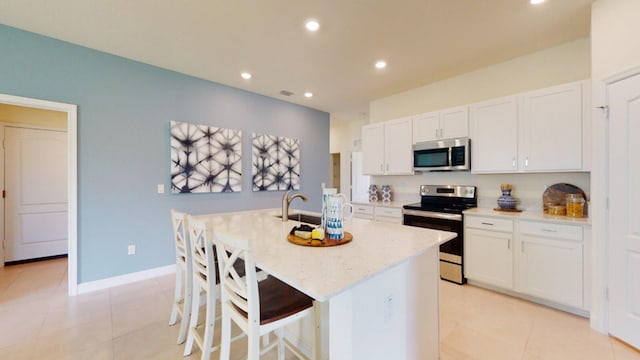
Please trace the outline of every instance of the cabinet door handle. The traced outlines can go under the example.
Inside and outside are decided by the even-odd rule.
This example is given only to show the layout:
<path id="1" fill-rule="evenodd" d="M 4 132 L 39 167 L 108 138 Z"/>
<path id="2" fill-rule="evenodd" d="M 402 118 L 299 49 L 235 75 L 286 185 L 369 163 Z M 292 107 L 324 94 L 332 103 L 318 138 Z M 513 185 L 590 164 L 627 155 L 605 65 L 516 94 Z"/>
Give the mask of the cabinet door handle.
<path id="1" fill-rule="evenodd" d="M 510 238 L 506 239 L 508 240 L 508 245 L 507 243 L 508 250 L 511 250 L 511 240 Z"/>
<path id="2" fill-rule="evenodd" d="M 435 130 L 435 138 L 439 138 L 439 130 L 437 127 Z"/>
<path id="3" fill-rule="evenodd" d="M 528 157 L 526 157 L 525 160 L 525 167 L 528 167 L 529 163 Z"/>
<path id="4" fill-rule="evenodd" d="M 383 164 L 380 164 L 380 170 L 382 173 L 383 169 Z"/>
<path id="5" fill-rule="evenodd" d="M 389 165 L 387 162 L 386 167 L 386 171 L 390 170 L 389 169 Z"/>
<path id="6" fill-rule="evenodd" d="M 524 253 L 525 251 L 525 244 L 524 246 L 525 242 L 523 240 L 521 243 L 521 252 Z"/>
<path id="7" fill-rule="evenodd" d="M 557 230 L 542 228 L 541 231 L 551 233 L 556 233 L 557 231 Z"/>
<path id="8" fill-rule="evenodd" d="M 516 159 L 514 156 L 512 159 L 512 167 L 513 167 L 515 168 L 517 164 Z"/>
<path id="9" fill-rule="evenodd" d="M 483 222 L 481 224 L 490 226 L 494 226 L 494 224 L 493 223 Z"/>

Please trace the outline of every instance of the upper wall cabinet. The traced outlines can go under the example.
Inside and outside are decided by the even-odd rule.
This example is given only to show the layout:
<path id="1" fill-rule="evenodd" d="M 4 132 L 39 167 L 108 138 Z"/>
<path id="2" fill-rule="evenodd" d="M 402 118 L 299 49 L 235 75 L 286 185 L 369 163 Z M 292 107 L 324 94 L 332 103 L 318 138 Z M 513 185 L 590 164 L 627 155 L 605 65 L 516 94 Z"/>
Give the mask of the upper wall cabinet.
<path id="1" fill-rule="evenodd" d="M 468 117 L 468 106 L 463 106 L 430 113 L 421 114 L 414 117 L 413 122 L 413 143 L 445 139 L 464 137 L 468 137 L 469 132 Z"/>
<path id="2" fill-rule="evenodd" d="M 517 97 L 513 96 L 470 105 L 471 129 L 471 145 L 472 173 L 511 172 L 518 170 L 518 116 Z"/>
<path id="3" fill-rule="evenodd" d="M 375 123 L 377 124 L 366 125 L 362 127 L 362 145 L 363 163 L 362 168 L 364 174 L 373 175 L 377 175 L 384 174 L 384 123 Z"/>
<path id="4" fill-rule="evenodd" d="M 543 171 L 582 170 L 583 164 L 583 92 L 581 83 L 573 83 L 566 85 L 553 87 L 523 94 L 521 98 L 522 102 L 520 142 L 521 168 L 525 171 Z"/>
<path id="5" fill-rule="evenodd" d="M 412 165 L 412 118 L 408 117 L 395 120 L 363 126 L 362 131 L 362 141 L 363 173 L 369 175 L 408 175 L 413 174 Z"/>
<path id="6" fill-rule="evenodd" d="M 470 118 L 472 153 L 472 173 L 478 173 L 585 171 L 589 170 L 589 146 L 590 126 L 588 112 L 590 89 L 588 80 L 543 89 L 505 98 L 470 105 Z"/>

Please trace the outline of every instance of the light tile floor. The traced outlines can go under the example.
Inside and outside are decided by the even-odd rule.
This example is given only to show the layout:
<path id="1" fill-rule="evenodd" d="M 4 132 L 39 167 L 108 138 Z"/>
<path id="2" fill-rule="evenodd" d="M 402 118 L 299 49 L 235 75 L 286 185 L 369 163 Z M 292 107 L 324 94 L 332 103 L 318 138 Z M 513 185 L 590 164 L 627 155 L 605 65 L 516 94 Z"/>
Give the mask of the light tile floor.
<path id="1" fill-rule="evenodd" d="M 173 290 L 173 276 L 166 276 L 69 298 L 67 294 L 66 259 L 61 259 L 0 268 L 0 359 L 92 359 L 182 359 L 183 346 L 176 345 L 178 327 L 167 325 Z M 459 286 L 442 281 L 441 286 L 441 359 L 640 359 L 640 353 L 611 338 L 591 330 L 586 319 L 471 286 Z M 240 342 L 233 346 L 234 357 L 243 358 L 244 343 Z M 196 351 L 188 358 L 197 360 L 200 354 Z M 274 359 L 276 354 L 269 354 L 265 359 Z"/>

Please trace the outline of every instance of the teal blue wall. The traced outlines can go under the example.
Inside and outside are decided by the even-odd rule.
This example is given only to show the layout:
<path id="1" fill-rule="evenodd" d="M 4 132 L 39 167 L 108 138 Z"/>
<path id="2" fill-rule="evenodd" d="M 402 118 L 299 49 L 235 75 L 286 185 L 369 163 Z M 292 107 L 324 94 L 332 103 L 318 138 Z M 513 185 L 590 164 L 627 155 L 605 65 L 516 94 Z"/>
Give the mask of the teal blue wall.
<path id="1" fill-rule="evenodd" d="M 140 63 L 31 33 L 0 25 L 0 93 L 78 105 L 78 164 L 79 212 L 78 216 L 79 282 L 91 281 L 172 264 L 174 259 L 169 210 L 173 208 L 197 214 L 202 213 L 280 207 L 282 192 L 253 192 L 251 188 L 251 132 L 259 132 L 301 139 L 301 192 L 311 196 L 308 203 L 295 203 L 297 208 L 315 211 L 320 209 L 320 184 L 329 180 L 329 117 L 327 113 Z M 156 185 L 162 183 L 170 190 L 169 120 L 175 120 L 238 129 L 243 131 L 243 189 L 241 193 L 173 195 L 169 193 L 156 194 Z M 127 244 L 137 244 L 136 256 L 127 256 Z"/>

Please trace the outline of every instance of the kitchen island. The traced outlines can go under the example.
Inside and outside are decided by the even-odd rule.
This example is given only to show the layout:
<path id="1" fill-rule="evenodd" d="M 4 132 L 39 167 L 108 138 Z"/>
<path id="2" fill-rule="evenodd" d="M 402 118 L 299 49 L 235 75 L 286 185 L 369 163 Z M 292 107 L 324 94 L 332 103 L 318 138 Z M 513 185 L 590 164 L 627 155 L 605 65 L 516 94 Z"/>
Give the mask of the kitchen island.
<path id="1" fill-rule="evenodd" d="M 320 328 L 320 350 L 322 359 L 437 359 L 439 351 L 438 306 L 439 273 L 438 266 L 438 245 L 453 238 L 453 233 L 359 219 L 353 219 L 345 222 L 345 230 L 353 234 L 353 241 L 344 245 L 331 247 L 308 247 L 291 244 L 286 238 L 291 228 L 300 223 L 293 221 L 284 222 L 274 216 L 280 213 L 276 210 L 258 210 L 242 212 L 202 215 L 197 217 L 208 222 L 212 228 L 212 234 L 223 233 L 227 236 L 250 240 L 256 265 L 268 273 L 316 299 L 318 321 Z M 311 341 L 303 323 L 301 327 L 287 330 L 287 335 L 310 350 Z"/>

